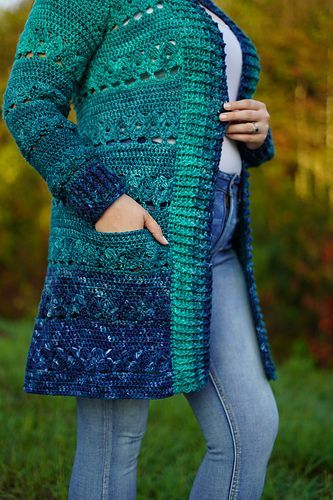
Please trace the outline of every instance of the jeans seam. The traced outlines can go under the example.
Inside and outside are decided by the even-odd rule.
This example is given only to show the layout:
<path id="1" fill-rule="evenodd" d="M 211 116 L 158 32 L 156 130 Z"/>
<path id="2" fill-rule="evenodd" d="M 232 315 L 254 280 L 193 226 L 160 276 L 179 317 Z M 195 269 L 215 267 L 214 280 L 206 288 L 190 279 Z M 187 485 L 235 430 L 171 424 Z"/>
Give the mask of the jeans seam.
<path id="1" fill-rule="evenodd" d="M 110 422 L 108 416 L 109 414 L 107 406 L 107 400 L 103 400 L 103 438 L 104 446 L 103 469 L 102 492 L 102 500 L 107 500 L 109 496 L 108 494 L 109 482 L 109 477 L 111 454 L 111 450 L 110 441 L 112 438 L 112 432 L 110 435 Z M 111 406 L 111 421 L 112 419 L 112 408 Z"/>
<path id="2" fill-rule="evenodd" d="M 222 243 L 226 233 L 229 224 L 231 223 L 235 208 L 234 207 L 234 203 L 232 189 L 232 181 L 229 186 L 229 188 L 226 192 L 226 194 L 229 194 L 229 205 L 228 209 L 225 205 L 225 210 L 226 214 L 224 219 L 223 226 L 222 230 L 220 234 L 213 245 L 212 250 L 213 252 L 216 248 L 217 243 Z M 225 199 L 224 202 L 226 201 Z"/>
<path id="3" fill-rule="evenodd" d="M 241 447 L 239 434 L 234 417 L 233 418 L 231 410 L 225 399 L 222 387 L 216 376 L 214 376 L 214 370 L 212 366 L 210 367 L 209 374 L 212 382 L 214 386 L 220 401 L 225 413 L 229 426 L 233 444 L 234 454 L 234 459 L 233 468 L 229 491 L 228 500 L 232 500 L 236 498 L 238 493 L 239 478 L 240 470 L 240 465 Z"/>
<path id="4" fill-rule="evenodd" d="M 217 237 L 214 243 L 212 248 L 215 248 L 216 244 L 220 241 L 226 228 L 228 221 L 230 213 L 230 206 L 228 209 L 226 206 L 225 201 L 226 203 L 225 196 L 223 200 L 224 206 L 224 217 L 220 222 L 220 228 L 221 228 Z"/>

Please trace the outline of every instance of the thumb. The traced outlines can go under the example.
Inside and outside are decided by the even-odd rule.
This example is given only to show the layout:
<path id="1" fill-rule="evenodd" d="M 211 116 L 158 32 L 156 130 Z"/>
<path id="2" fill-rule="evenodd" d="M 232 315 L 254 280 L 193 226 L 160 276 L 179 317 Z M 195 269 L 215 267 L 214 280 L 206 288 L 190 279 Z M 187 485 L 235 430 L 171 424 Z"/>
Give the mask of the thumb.
<path id="1" fill-rule="evenodd" d="M 149 230 L 156 240 L 165 245 L 169 243 L 167 240 L 164 236 L 162 230 L 160 226 L 154 218 L 147 212 L 145 212 L 144 217 L 144 226 Z"/>

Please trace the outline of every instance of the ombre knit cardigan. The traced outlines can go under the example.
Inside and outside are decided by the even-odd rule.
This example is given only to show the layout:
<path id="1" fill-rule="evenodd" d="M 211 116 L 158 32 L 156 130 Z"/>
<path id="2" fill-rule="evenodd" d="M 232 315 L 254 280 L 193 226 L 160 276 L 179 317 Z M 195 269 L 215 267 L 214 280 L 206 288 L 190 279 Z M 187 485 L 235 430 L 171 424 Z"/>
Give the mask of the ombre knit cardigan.
<path id="1" fill-rule="evenodd" d="M 2 115 L 24 158 L 45 179 L 52 197 L 48 260 L 46 275 L 27 358 L 23 389 L 29 393 L 107 398 L 139 398 L 156 399 L 201 389 L 208 381 L 210 325 L 212 293 L 211 235 L 214 184 L 227 123 L 222 123 L 218 116 L 228 98 L 223 34 L 207 12 L 194 0 L 36 0 L 19 39 L 4 96 Z M 249 189 L 249 167 L 258 166 L 275 155 L 270 128 L 264 144 L 254 151 L 237 140 L 242 159 L 242 198 L 234 245 L 245 274 L 262 362 L 268 380 L 277 377 L 259 301 L 253 267 Z M 109 205 L 124 193 L 135 199 L 158 221 L 170 245 L 161 245 L 147 229 L 103 233 L 95 230 L 95 224 Z M 260 61 L 253 42 L 229 16 L 209 0 L 201 0 L 202 4 L 223 19 L 238 38 L 243 51 L 243 64 L 238 99 L 252 98 L 259 79 Z M 71 100 L 76 112 L 76 125 L 68 119 Z"/>

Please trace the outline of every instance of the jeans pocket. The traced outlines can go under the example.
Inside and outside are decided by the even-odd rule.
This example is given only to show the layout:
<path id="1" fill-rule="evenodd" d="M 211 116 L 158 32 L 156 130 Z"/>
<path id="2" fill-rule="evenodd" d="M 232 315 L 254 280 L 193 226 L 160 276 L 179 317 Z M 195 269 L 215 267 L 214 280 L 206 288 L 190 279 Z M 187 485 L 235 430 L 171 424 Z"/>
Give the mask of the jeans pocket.
<path id="1" fill-rule="evenodd" d="M 230 207 L 227 203 L 226 197 L 227 193 L 223 190 L 219 189 L 216 189 L 215 194 L 213 211 L 212 232 L 212 246 L 220 239 L 225 228 L 226 223 Z"/>

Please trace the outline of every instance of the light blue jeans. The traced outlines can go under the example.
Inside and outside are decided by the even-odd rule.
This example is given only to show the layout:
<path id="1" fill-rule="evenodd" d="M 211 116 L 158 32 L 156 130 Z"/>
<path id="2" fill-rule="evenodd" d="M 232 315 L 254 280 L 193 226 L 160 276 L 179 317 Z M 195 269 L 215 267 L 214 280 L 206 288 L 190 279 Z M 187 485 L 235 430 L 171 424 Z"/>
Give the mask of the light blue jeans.
<path id="1" fill-rule="evenodd" d="M 256 500 L 261 498 L 265 480 L 267 466 L 278 431 L 279 415 L 275 399 L 269 382 L 265 375 L 260 356 L 244 275 L 237 256 L 232 246 L 232 239 L 238 218 L 238 208 L 241 179 L 239 175 L 219 171 L 216 184 L 212 230 L 213 244 L 212 248 L 213 286 L 210 351 L 210 370 L 208 382 L 200 391 L 184 394 L 195 415 L 206 442 L 207 449 L 196 475 L 189 496 L 189 500 Z M 137 461 L 143 436 L 147 427 L 149 407 L 149 400 L 139 399 L 102 399 L 77 397 L 77 448 L 69 488 L 69 500 L 132 500 L 136 498 L 136 483 Z"/>

